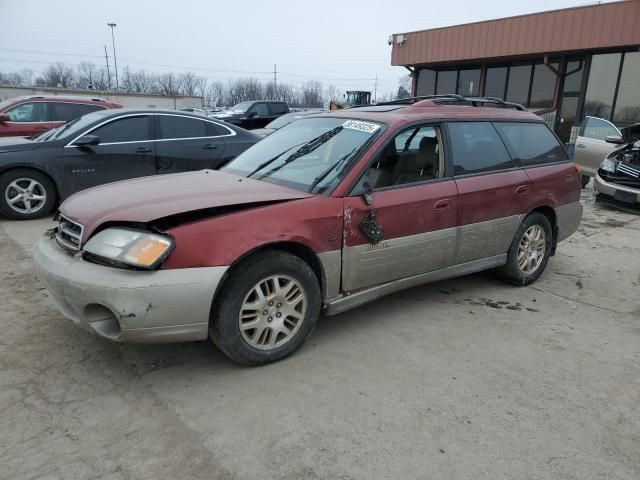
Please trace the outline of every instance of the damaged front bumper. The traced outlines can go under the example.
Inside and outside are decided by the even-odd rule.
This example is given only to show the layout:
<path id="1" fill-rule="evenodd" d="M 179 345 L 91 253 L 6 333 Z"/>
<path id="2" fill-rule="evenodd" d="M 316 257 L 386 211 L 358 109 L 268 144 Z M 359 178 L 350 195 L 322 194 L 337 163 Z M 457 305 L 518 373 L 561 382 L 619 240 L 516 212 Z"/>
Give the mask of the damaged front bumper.
<path id="1" fill-rule="evenodd" d="M 618 176 L 610 175 L 604 178 L 599 170 L 594 179 L 594 193 L 597 198 L 603 198 L 613 200 L 629 204 L 640 204 L 640 179 L 633 178 L 629 176 Z M 624 184 L 617 183 L 611 180 L 617 180 L 623 182 Z"/>
<path id="2" fill-rule="evenodd" d="M 83 260 L 80 255 L 71 256 L 60 248 L 52 238 L 44 237 L 36 245 L 32 253 L 36 271 L 63 315 L 78 325 L 101 336 L 115 341 L 137 343 L 159 343 L 204 340 L 208 335 L 209 314 L 214 293 L 228 267 L 224 266 L 199 268 L 147 271 L 126 270 L 99 265 Z"/>

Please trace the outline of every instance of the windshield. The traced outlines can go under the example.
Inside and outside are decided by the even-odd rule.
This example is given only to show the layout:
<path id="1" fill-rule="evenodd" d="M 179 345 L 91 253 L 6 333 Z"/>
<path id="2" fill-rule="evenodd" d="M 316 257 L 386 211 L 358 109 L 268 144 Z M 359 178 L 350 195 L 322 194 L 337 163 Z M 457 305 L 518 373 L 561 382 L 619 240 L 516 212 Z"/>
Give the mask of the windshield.
<path id="1" fill-rule="evenodd" d="M 361 150 L 382 129 L 380 124 L 356 120 L 348 120 L 337 118 L 311 118 L 298 120 L 278 130 L 247 150 L 222 169 L 238 175 L 251 177 L 284 186 L 310 192 L 325 193 L 337 185 Z"/>
<path id="2" fill-rule="evenodd" d="M 242 102 L 240 103 L 235 105 L 229 110 L 233 111 L 244 112 L 249 109 L 254 102 Z"/>
<path id="3" fill-rule="evenodd" d="M 46 141 L 55 140 L 68 137 L 82 133 L 83 130 L 104 116 L 104 112 L 93 112 L 68 122 L 58 127 L 48 131 L 33 139 L 39 141 Z"/>

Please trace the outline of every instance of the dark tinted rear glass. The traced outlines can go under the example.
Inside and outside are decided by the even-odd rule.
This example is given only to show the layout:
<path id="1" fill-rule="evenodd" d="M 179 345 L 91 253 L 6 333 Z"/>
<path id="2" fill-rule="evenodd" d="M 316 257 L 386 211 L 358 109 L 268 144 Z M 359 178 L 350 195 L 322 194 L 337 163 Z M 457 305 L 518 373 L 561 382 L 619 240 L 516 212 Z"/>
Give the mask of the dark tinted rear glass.
<path id="1" fill-rule="evenodd" d="M 277 115 L 283 114 L 288 112 L 288 110 L 286 104 L 282 103 L 273 103 L 269 104 L 269 110 L 270 110 L 272 114 Z"/>
<path id="2" fill-rule="evenodd" d="M 537 164 L 555 162 L 568 159 L 566 153 L 556 138 L 545 124 L 539 123 L 504 123 L 500 122 L 493 124 L 501 135 L 511 151 L 515 159 L 519 160 L 522 165 L 533 165 Z"/>
<path id="3" fill-rule="evenodd" d="M 451 140 L 455 175 L 463 175 L 510 168 L 514 167 L 514 163 L 494 127 L 488 122 L 455 122 L 448 125 Z"/>
<path id="4" fill-rule="evenodd" d="M 137 116 L 135 117 L 128 117 L 113 121 L 91 132 L 91 134 L 96 135 L 100 138 L 101 143 L 128 142 L 133 141 L 152 140 L 150 129 L 149 116 Z"/>
<path id="5" fill-rule="evenodd" d="M 223 126 L 213 122 L 205 122 L 207 130 L 207 136 L 214 136 L 229 135 L 232 133 L 229 128 L 226 128 Z"/>
<path id="6" fill-rule="evenodd" d="M 102 110 L 104 108 L 97 105 L 91 105 L 68 103 L 56 103 L 53 104 L 54 108 L 53 119 L 55 121 L 64 121 L 66 122 L 98 110 Z"/>
<path id="7" fill-rule="evenodd" d="M 175 139 L 201 137 L 207 137 L 206 122 L 201 120 L 182 116 L 164 115 L 158 115 L 159 125 L 159 131 L 157 137 L 159 139 Z"/>

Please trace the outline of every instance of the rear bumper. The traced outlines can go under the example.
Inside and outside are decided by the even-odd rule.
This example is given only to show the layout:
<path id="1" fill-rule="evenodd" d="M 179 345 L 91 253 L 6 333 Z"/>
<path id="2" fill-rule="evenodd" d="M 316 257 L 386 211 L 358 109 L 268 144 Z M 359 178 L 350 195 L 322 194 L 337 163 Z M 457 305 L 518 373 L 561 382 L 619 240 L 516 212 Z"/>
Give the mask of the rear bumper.
<path id="1" fill-rule="evenodd" d="M 624 192 L 628 194 L 627 198 L 632 201 L 635 197 L 635 204 L 640 203 L 640 188 L 636 188 L 620 185 L 605 181 L 597 172 L 594 178 L 594 191 L 595 195 L 602 194 L 612 198 L 610 199 L 616 199 L 616 192 Z"/>
<path id="2" fill-rule="evenodd" d="M 583 209 L 582 205 L 580 201 L 560 206 L 555 209 L 558 232 L 558 236 L 557 241 L 561 241 L 567 238 L 574 233 L 578 228 L 582 217 Z"/>
<path id="3" fill-rule="evenodd" d="M 85 261 L 78 255 L 72 256 L 63 251 L 53 240 L 47 237 L 40 240 L 33 249 L 34 265 L 38 276 L 45 285 L 62 314 L 79 326 L 100 336 L 119 342 L 144 343 L 158 343 L 203 340 L 207 338 L 210 309 L 214 293 L 228 267 L 217 267 L 148 271 L 133 271 L 102 266 Z"/>

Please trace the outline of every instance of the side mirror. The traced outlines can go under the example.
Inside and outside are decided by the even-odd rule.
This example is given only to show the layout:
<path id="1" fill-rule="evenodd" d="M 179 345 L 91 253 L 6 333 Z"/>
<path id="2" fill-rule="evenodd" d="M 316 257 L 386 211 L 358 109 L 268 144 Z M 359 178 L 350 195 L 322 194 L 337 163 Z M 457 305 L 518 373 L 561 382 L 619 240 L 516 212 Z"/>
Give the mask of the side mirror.
<path id="1" fill-rule="evenodd" d="M 98 136 L 94 135 L 84 135 L 76 140 L 74 143 L 75 146 L 83 147 L 92 146 L 98 145 L 100 143 L 100 139 Z"/>
<path id="2" fill-rule="evenodd" d="M 0 114 L 0 123 L 5 123 L 11 121 L 11 117 L 7 114 Z"/>
<path id="3" fill-rule="evenodd" d="M 247 116 L 249 117 L 247 118 L 252 118 L 256 116 L 257 116 L 257 112 L 256 111 L 253 111 L 249 112 Z"/>
<path id="4" fill-rule="evenodd" d="M 605 138 L 606 143 L 619 144 L 625 143 L 623 139 L 620 135 L 610 135 Z"/>

